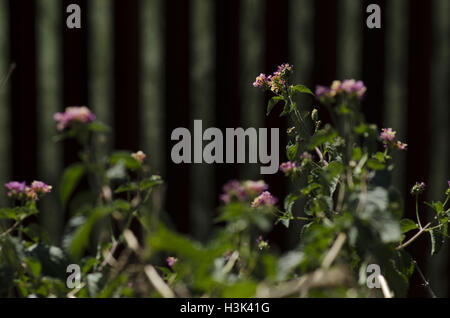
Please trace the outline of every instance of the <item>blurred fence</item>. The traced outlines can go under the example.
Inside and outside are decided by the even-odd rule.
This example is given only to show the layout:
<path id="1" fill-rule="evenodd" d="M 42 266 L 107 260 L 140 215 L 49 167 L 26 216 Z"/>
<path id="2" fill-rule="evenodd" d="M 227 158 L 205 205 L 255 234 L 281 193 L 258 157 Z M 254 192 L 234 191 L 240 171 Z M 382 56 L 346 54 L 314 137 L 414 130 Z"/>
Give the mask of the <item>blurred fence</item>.
<path id="1" fill-rule="evenodd" d="M 250 165 L 175 165 L 170 161 L 171 133 L 175 127 L 192 127 L 194 119 L 202 119 L 204 127 L 279 127 L 283 131 L 288 124 L 275 115 L 264 117 L 265 97 L 251 86 L 255 76 L 262 72 L 270 72 L 280 63 L 289 62 L 295 66 L 297 80 L 307 85 L 328 84 L 334 79 L 357 78 L 364 80 L 369 90 L 363 106 L 369 120 L 383 127 L 394 127 L 409 146 L 408 152 L 397 159 L 393 180 L 408 200 L 408 189 L 417 180 L 428 183 L 427 200 L 434 200 L 444 192 L 449 178 L 449 112 L 450 2 L 446 0 L 425 1 L 421 0 L 370 1 L 356 0 L 230 0 L 224 1 L 202 0 L 0 0 L 0 77 L 7 73 L 12 63 L 17 66 L 10 80 L 0 93 L 0 182 L 12 179 L 31 181 L 38 178 L 56 186 L 64 165 L 74 160 L 77 153 L 71 147 L 53 143 L 55 131 L 51 115 L 69 105 L 87 105 L 95 111 L 99 119 L 114 127 L 110 148 L 145 151 L 155 172 L 160 173 L 168 183 L 166 207 L 178 229 L 203 240 L 208 236 L 222 184 L 232 178 L 260 178 L 258 167 Z M 409 250 L 427 271 L 431 284 L 442 297 L 448 295 L 450 258 L 449 248 L 426 267 L 430 243 L 424 238 Z M 64 217 L 56 199 L 45 200 L 42 221 L 56 239 L 61 234 Z M 365 27 L 366 8 L 369 3 L 378 3 L 382 10 L 382 29 L 373 31 Z M 80 4 L 82 11 L 82 29 L 66 29 L 66 7 L 72 3 Z M 277 196 L 283 197 L 289 187 L 279 174 L 265 178 Z M 411 296 L 425 295 L 418 278 L 414 277 Z M 288 245 L 295 244 L 299 237 L 282 235 L 276 239 Z M 412 201 L 405 200 L 406 215 L 413 215 Z"/>

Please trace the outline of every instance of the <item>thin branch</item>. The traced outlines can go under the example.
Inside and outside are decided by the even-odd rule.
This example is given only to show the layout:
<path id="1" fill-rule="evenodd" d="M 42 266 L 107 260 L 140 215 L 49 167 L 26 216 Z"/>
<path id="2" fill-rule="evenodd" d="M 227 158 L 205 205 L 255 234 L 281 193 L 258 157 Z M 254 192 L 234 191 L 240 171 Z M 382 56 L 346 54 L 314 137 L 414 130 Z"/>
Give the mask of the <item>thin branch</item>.
<path id="1" fill-rule="evenodd" d="M 9 229 L 4 232 L 0 234 L 0 238 L 8 235 L 12 232 L 20 225 L 21 221 L 16 221 L 13 225 L 13 226 L 9 228 Z"/>
<path id="2" fill-rule="evenodd" d="M 406 247 L 416 240 L 431 224 L 432 223 L 429 223 L 422 228 L 410 239 L 406 242 L 400 245 L 395 249 L 400 250 Z"/>
<path id="3" fill-rule="evenodd" d="M 419 267 L 416 261 L 414 259 L 413 261 L 418 272 L 424 282 L 424 284 L 423 284 L 427 289 L 432 298 L 437 298 L 437 297 L 431 288 L 431 287 L 428 281 L 425 277 L 423 273 Z"/>

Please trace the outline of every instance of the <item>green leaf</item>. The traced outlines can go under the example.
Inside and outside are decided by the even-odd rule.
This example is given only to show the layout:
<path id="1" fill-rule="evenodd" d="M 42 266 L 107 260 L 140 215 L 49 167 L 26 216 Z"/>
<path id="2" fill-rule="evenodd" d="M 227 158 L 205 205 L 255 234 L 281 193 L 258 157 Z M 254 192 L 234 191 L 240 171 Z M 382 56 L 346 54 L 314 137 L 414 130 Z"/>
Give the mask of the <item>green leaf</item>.
<path id="1" fill-rule="evenodd" d="M 143 165 L 138 161 L 132 157 L 130 152 L 120 151 L 122 152 L 117 152 L 111 155 L 110 162 L 111 165 L 123 164 L 126 168 L 131 170 L 134 171 L 140 169 Z"/>
<path id="2" fill-rule="evenodd" d="M 308 87 L 298 84 L 300 85 L 292 86 L 291 89 L 292 93 L 294 94 L 298 93 L 309 94 L 313 96 L 314 96 L 314 94 Z"/>
<path id="3" fill-rule="evenodd" d="M 141 191 L 144 191 L 152 188 L 158 185 L 160 185 L 164 183 L 164 182 L 161 177 L 157 175 L 154 175 L 149 178 L 145 179 L 141 182 L 140 187 Z"/>
<path id="4" fill-rule="evenodd" d="M 284 101 L 284 98 L 280 96 L 275 96 L 270 99 L 268 104 L 267 111 L 266 115 L 268 116 L 272 110 L 280 101 Z"/>
<path id="5" fill-rule="evenodd" d="M 325 128 L 320 130 L 312 137 L 308 146 L 309 150 L 313 150 L 316 147 L 320 146 L 327 142 L 332 142 L 338 135 L 336 131 L 329 126 L 327 125 Z"/>
<path id="6" fill-rule="evenodd" d="M 222 297 L 227 298 L 249 298 L 254 296 L 256 292 L 257 287 L 256 283 L 249 281 L 245 281 L 247 282 L 241 282 L 237 283 L 225 288 L 222 293 Z"/>
<path id="7" fill-rule="evenodd" d="M 352 160 L 359 161 L 362 157 L 362 152 L 361 148 L 357 147 L 355 148 L 353 148 Z"/>
<path id="8" fill-rule="evenodd" d="M 401 230 L 403 234 L 408 232 L 410 231 L 418 228 L 418 226 L 416 223 L 409 219 L 402 219 L 401 221 L 400 219 L 400 224 Z"/>
<path id="9" fill-rule="evenodd" d="M 33 276 L 33 277 L 37 278 L 40 276 L 42 267 L 40 262 L 37 260 L 33 258 L 28 258 L 25 262 L 28 267 L 30 270 Z"/>
<path id="10" fill-rule="evenodd" d="M 96 222 L 105 217 L 114 211 L 116 207 L 108 206 L 101 206 L 94 209 L 85 223 L 80 226 L 76 231 L 74 235 L 71 239 L 69 247 L 69 252 L 72 257 L 78 260 L 89 243 L 89 239 L 92 229 L 96 223 Z"/>
<path id="11" fill-rule="evenodd" d="M 370 169 L 375 170 L 383 170 L 385 167 L 385 165 L 377 160 L 372 158 L 368 160 L 367 165 Z"/>
<path id="12" fill-rule="evenodd" d="M 297 142 L 296 144 L 288 146 L 287 149 L 287 157 L 289 161 L 291 161 L 295 160 L 297 154 L 298 148 L 299 146 Z"/>
<path id="13" fill-rule="evenodd" d="M 77 163 L 67 168 L 63 174 L 60 186 L 60 200 L 64 207 L 67 203 L 70 197 L 79 183 L 85 172 L 85 168 L 83 164 Z"/>
<path id="14" fill-rule="evenodd" d="M 20 209 L 18 208 L 1 208 L 0 211 L 0 219 L 4 219 L 17 220 L 20 212 Z"/>

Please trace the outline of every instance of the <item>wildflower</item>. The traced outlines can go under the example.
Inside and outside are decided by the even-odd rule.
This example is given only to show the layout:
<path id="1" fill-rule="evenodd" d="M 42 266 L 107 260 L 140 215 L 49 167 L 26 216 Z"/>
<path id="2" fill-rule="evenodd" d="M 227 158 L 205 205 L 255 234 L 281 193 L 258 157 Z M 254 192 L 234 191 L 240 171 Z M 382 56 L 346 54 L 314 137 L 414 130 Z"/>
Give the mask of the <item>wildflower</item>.
<path id="1" fill-rule="evenodd" d="M 416 195 L 423 193 L 426 187 L 426 184 L 423 182 L 416 182 L 416 184 L 412 187 L 411 192 L 411 194 Z"/>
<path id="2" fill-rule="evenodd" d="M 400 150 L 407 150 L 407 144 L 403 143 L 399 141 L 397 141 L 397 143 L 395 145 L 396 148 Z"/>
<path id="3" fill-rule="evenodd" d="M 248 198 L 247 197 L 245 190 L 241 185 L 239 181 L 235 180 L 230 180 L 230 181 L 226 183 L 223 187 L 223 189 L 224 193 L 220 196 L 220 199 L 225 203 L 229 203 L 233 198 L 237 198 L 240 201 L 244 201 Z"/>
<path id="4" fill-rule="evenodd" d="M 253 85 L 256 88 L 263 88 L 267 86 L 268 84 L 268 80 L 266 75 L 262 73 L 261 73 L 256 79 Z"/>
<path id="5" fill-rule="evenodd" d="M 393 128 L 383 128 L 381 133 L 380 134 L 381 139 L 386 142 L 391 142 L 395 139 L 396 133 L 396 132 L 391 129 Z"/>
<path id="6" fill-rule="evenodd" d="M 13 181 L 6 183 L 5 186 L 8 190 L 7 196 L 10 197 L 16 197 L 26 193 L 26 189 L 27 187 L 25 182 L 22 182 Z"/>
<path id="7" fill-rule="evenodd" d="M 166 260 L 167 263 L 169 267 L 173 267 L 178 260 L 177 258 L 173 257 L 168 257 Z"/>
<path id="8" fill-rule="evenodd" d="M 263 206 L 272 206 L 276 204 L 277 200 L 275 197 L 270 194 L 270 192 L 266 191 L 263 192 L 263 193 L 254 199 L 251 205 L 254 209 L 255 208 Z"/>
<path id="9" fill-rule="evenodd" d="M 76 122 L 84 123 L 85 124 L 94 121 L 96 118 L 95 114 L 89 110 L 89 108 L 84 106 L 80 107 L 67 107 L 64 113 L 58 113 L 54 114 L 53 118 L 57 123 L 57 130 L 62 131 L 68 127 L 71 123 Z"/>
<path id="10" fill-rule="evenodd" d="M 269 248 L 269 244 L 267 240 L 263 240 L 262 236 L 259 236 L 256 241 L 257 243 L 257 247 L 258 245 L 259 250 L 261 250 Z"/>
<path id="11" fill-rule="evenodd" d="M 259 181 L 247 181 L 243 182 L 243 187 L 246 192 L 247 192 L 248 196 L 256 196 L 260 194 L 264 191 L 268 189 L 268 185 L 262 180 L 257 180 Z"/>
<path id="12" fill-rule="evenodd" d="M 278 73 L 283 76 L 287 73 L 292 71 L 293 70 L 293 66 L 287 63 L 286 63 L 279 66 L 276 73 Z"/>
<path id="13" fill-rule="evenodd" d="M 44 195 L 50 193 L 52 189 L 52 186 L 48 185 L 41 181 L 33 181 L 31 185 L 31 190 L 37 194 L 38 195 Z"/>
<path id="14" fill-rule="evenodd" d="M 366 93 L 367 89 L 362 81 L 357 81 L 353 79 L 347 79 L 342 82 L 338 80 L 333 81 L 330 87 L 318 86 L 316 88 L 316 96 L 320 99 L 324 98 L 322 97 L 333 99 L 337 95 L 343 93 L 349 96 L 355 96 L 361 99 L 364 95 Z"/>
<path id="15" fill-rule="evenodd" d="M 285 82 L 282 78 L 282 74 L 278 72 L 275 72 L 273 76 L 269 76 L 269 81 L 268 83 L 272 92 L 276 93 L 274 94 L 279 94 L 285 87 L 286 83 Z"/>
<path id="16" fill-rule="evenodd" d="M 383 128 L 380 134 L 380 137 L 384 143 L 385 148 L 389 145 L 400 150 L 406 150 L 408 145 L 399 141 L 395 141 L 396 134 L 397 133 L 391 129 L 393 128 Z"/>
<path id="17" fill-rule="evenodd" d="M 26 198 L 35 201 L 39 200 L 39 196 L 41 196 L 51 192 L 52 186 L 48 185 L 41 181 L 34 181 L 31 186 L 27 186 L 25 182 L 20 182 L 12 181 L 4 185 L 8 190 L 7 196 L 12 197 L 16 199 L 21 199 Z"/>
<path id="18" fill-rule="evenodd" d="M 287 175 L 295 171 L 296 167 L 296 163 L 294 163 L 290 161 L 283 163 L 280 166 L 280 170 Z"/>
<path id="19" fill-rule="evenodd" d="M 145 160 L 147 156 L 146 155 L 143 151 L 139 151 L 137 152 L 132 154 L 131 156 L 136 160 L 142 164 Z"/>

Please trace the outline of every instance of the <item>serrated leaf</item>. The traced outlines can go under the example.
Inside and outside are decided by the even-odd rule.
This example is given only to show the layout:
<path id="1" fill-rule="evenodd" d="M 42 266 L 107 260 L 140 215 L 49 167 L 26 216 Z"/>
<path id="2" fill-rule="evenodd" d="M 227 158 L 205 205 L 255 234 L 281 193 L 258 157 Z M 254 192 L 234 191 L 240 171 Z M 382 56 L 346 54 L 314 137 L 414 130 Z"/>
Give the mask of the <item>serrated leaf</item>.
<path id="1" fill-rule="evenodd" d="M 326 126 L 324 129 L 320 130 L 312 137 L 308 146 L 308 150 L 312 150 L 316 147 L 320 146 L 327 142 L 332 142 L 338 135 L 336 131 L 329 126 Z"/>
<path id="2" fill-rule="evenodd" d="M 297 93 L 309 94 L 313 96 L 314 96 L 314 93 L 307 87 L 303 85 L 299 84 L 300 85 L 292 86 L 291 89 L 292 93 L 296 94 Z"/>
<path id="3" fill-rule="evenodd" d="M 416 223 L 409 219 L 404 219 L 400 220 L 400 225 L 402 233 L 406 233 L 410 231 L 418 228 L 418 226 Z"/>
<path id="4" fill-rule="evenodd" d="M 440 250 L 443 244 L 444 240 L 444 236 L 443 236 L 441 231 L 439 230 L 430 230 L 429 233 L 430 233 L 431 245 L 431 255 L 436 255 Z"/>

